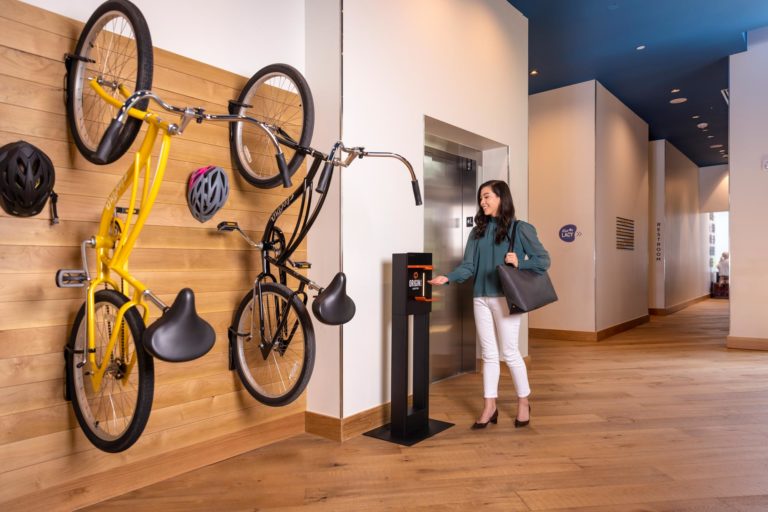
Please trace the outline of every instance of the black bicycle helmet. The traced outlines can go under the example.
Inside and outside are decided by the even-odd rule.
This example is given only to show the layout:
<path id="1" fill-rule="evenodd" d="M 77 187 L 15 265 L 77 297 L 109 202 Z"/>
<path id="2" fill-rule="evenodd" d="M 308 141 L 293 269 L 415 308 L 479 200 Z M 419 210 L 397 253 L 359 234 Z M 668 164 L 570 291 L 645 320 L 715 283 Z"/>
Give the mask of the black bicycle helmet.
<path id="1" fill-rule="evenodd" d="M 36 147 L 24 141 L 19 141 L 0 147 L 0 205 L 10 215 L 25 217 L 37 215 L 43 208 L 49 197 L 55 197 L 53 190 L 55 179 L 54 167 L 48 156 Z M 54 214 L 54 223 L 58 220 Z"/>
<path id="2" fill-rule="evenodd" d="M 194 171 L 190 176 L 188 183 L 187 201 L 192 216 L 201 223 L 210 219 L 223 207 L 227 200 L 229 192 L 229 182 L 227 174 L 221 167 L 209 166 Z"/>

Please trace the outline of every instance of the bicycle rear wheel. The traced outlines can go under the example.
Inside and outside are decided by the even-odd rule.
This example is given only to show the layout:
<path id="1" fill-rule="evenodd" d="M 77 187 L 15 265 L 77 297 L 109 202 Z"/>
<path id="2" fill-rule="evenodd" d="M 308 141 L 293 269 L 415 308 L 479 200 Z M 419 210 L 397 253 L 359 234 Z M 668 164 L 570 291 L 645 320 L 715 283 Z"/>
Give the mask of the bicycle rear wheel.
<path id="1" fill-rule="evenodd" d="M 258 297 L 251 290 L 246 294 L 234 316 L 231 341 L 233 345 L 234 363 L 244 387 L 260 402 L 272 406 L 282 406 L 293 402 L 305 389 L 313 370 L 315 354 L 315 337 L 311 319 L 305 306 L 291 290 L 277 283 L 262 283 L 262 309 L 259 308 Z M 264 335 L 263 341 L 260 332 L 259 314 L 263 310 Z"/>
<path id="2" fill-rule="evenodd" d="M 275 127 L 277 131 L 276 136 L 280 139 L 305 147 L 310 144 L 314 125 L 314 106 L 310 89 L 306 81 L 299 71 L 287 64 L 273 64 L 262 69 L 252 76 L 239 95 L 234 113 L 251 117 Z M 250 184 L 260 188 L 273 188 L 281 183 L 280 173 L 275 157 L 276 151 L 269 137 L 260 127 L 251 123 L 239 122 L 230 124 L 230 146 L 232 155 L 239 172 Z M 296 151 L 287 145 L 281 144 L 288 164 L 289 173 L 292 177 L 304 159 L 304 153 Z"/>
<path id="3" fill-rule="evenodd" d="M 86 338 L 85 305 L 78 311 L 66 351 L 67 385 L 76 417 L 86 437 L 98 448 L 107 452 L 119 452 L 125 450 L 135 443 L 143 431 L 150 414 L 154 387 L 153 360 L 145 351 L 141 341 L 144 328 L 143 320 L 135 308 L 127 309 L 120 325 L 116 323 L 117 312 L 128 300 L 125 296 L 113 290 L 101 290 L 95 294 L 95 356 L 97 362 L 108 365 L 98 390 L 94 389 L 90 374 L 92 370 L 90 363 L 82 364 L 87 347 Z M 121 331 L 112 353 L 105 353 L 111 334 L 117 329 Z"/>
<path id="4" fill-rule="evenodd" d="M 66 102 L 68 123 L 76 146 L 85 158 L 94 163 L 99 163 L 94 158 L 98 146 L 111 120 L 115 117 L 117 109 L 100 98 L 88 83 L 91 78 L 96 78 L 107 92 L 121 101 L 125 100 L 118 90 L 118 85 L 123 85 L 132 93 L 138 90 L 151 89 L 153 70 L 153 57 L 151 37 L 145 19 L 137 7 L 127 0 L 110 0 L 98 7 L 86 24 L 77 43 L 75 51 L 68 65 Z M 143 121 L 133 118 L 128 118 L 106 163 L 114 162 L 126 152 L 139 132 Z M 146 109 L 148 100 L 137 103 L 137 108 Z"/>

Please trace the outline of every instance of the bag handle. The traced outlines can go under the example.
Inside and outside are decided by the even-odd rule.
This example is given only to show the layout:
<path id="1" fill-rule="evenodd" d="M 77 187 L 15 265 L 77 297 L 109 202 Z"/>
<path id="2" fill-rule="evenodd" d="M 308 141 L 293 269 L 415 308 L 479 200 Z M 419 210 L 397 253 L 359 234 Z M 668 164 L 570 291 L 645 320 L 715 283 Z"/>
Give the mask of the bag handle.
<path id="1" fill-rule="evenodd" d="M 513 221 L 512 233 L 511 235 L 509 248 L 508 252 L 513 252 L 515 239 L 516 239 L 516 233 L 518 222 L 516 219 L 515 221 Z"/>

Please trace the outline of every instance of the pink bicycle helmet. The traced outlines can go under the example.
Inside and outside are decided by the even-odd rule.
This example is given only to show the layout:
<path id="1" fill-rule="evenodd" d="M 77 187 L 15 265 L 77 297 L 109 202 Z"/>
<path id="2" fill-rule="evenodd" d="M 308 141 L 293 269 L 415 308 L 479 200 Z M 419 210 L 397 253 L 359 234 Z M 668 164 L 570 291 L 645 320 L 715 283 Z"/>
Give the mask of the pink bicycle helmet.
<path id="1" fill-rule="evenodd" d="M 229 192 L 229 182 L 227 174 L 221 167 L 209 166 L 197 170 L 191 173 L 188 183 L 187 201 L 192 216 L 202 223 L 210 219 L 223 207 L 227 200 Z"/>

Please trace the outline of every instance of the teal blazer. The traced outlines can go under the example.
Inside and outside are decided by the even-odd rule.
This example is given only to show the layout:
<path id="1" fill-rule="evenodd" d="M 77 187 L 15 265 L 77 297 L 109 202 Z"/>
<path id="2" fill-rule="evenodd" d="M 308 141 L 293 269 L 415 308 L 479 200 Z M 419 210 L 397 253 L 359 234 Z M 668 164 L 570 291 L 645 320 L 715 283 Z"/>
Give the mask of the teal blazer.
<path id="1" fill-rule="evenodd" d="M 475 238 L 475 228 L 470 232 L 466 246 L 463 261 L 453 270 L 446 275 L 450 282 L 456 282 L 461 283 L 470 278 L 474 278 L 473 297 L 494 297 L 503 296 L 501 286 L 496 269 L 498 265 L 505 264 L 504 259 L 508 251 L 512 228 L 505 239 L 499 244 L 495 244 L 496 219 L 492 218 L 489 222 L 483 237 L 479 239 Z M 539 240 L 535 227 L 525 221 L 518 221 L 516 238 L 513 250 L 518 258 L 520 269 L 525 269 L 540 273 L 545 272 L 550 266 L 550 256 Z"/>

